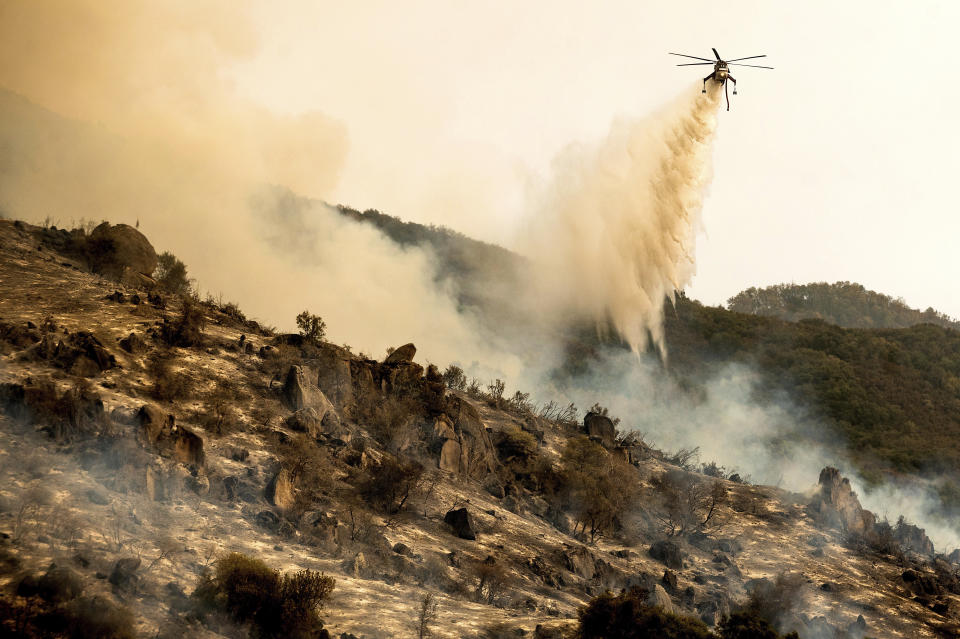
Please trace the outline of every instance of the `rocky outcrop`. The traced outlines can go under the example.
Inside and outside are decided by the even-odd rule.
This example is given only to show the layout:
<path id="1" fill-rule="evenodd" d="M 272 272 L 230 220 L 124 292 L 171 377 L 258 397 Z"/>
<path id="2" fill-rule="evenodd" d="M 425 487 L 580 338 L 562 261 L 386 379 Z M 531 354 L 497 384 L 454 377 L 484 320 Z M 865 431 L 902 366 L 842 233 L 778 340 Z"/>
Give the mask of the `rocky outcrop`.
<path id="1" fill-rule="evenodd" d="M 178 462 L 189 466 L 202 467 L 205 461 L 204 444 L 203 439 L 191 430 L 178 426 L 173 415 L 165 414 L 153 405 L 143 405 L 137 416 L 140 429 L 140 440 L 147 446 L 155 450 L 163 456 L 172 458 Z"/>
<path id="2" fill-rule="evenodd" d="M 292 365 L 288 370 L 283 390 L 283 399 L 290 410 L 297 411 L 306 408 L 312 408 L 322 420 L 330 410 L 334 410 L 331 403 L 320 389 L 308 380 L 302 367 L 297 365 Z"/>
<path id="3" fill-rule="evenodd" d="M 26 348 L 40 341 L 41 337 L 40 331 L 31 322 L 29 325 L 25 323 L 9 323 L 0 321 L 0 354 L 4 354 L 7 352 L 12 352 Z"/>
<path id="4" fill-rule="evenodd" d="M 826 467 L 821 471 L 819 479 L 819 490 L 808 506 L 808 512 L 817 520 L 826 526 L 840 529 L 848 533 L 862 534 L 872 529 L 876 522 L 875 516 L 869 511 L 863 509 L 847 478 L 842 477 L 838 468 Z"/>
<path id="5" fill-rule="evenodd" d="M 616 446 L 616 428 L 613 422 L 608 416 L 598 413 L 592 412 L 588 412 L 584 418 L 584 430 L 590 439 L 600 444 L 609 450 L 613 450 Z"/>
<path id="6" fill-rule="evenodd" d="M 894 538 L 905 549 L 926 556 L 932 556 L 935 550 L 933 543 L 925 533 L 925 530 L 914 525 L 906 523 L 902 518 L 893 529 Z"/>
<path id="7" fill-rule="evenodd" d="M 47 361 L 71 374 L 83 377 L 91 377 L 117 366 L 115 358 L 91 332 L 79 331 L 58 339 L 51 333 L 45 334 L 41 340 L 27 351 L 24 357 L 36 361 Z"/>
<path id="8" fill-rule="evenodd" d="M 481 477 L 493 471 L 496 458 L 495 449 L 477 410 L 463 398 L 455 397 L 448 402 L 447 412 L 434 420 L 432 448 L 438 452 L 438 467 L 446 471 L 472 477 Z"/>
<path id="9" fill-rule="evenodd" d="M 156 252 L 146 237 L 133 227 L 125 224 L 111 225 L 105 222 L 95 228 L 87 239 L 85 245 L 85 251 L 88 262 L 93 271 L 110 278 L 119 279 L 136 275 L 151 276 L 157 267 L 158 259 Z"/>
<path id="10" fill-rule="evenodd" d="M 321 417 L 319 412 L 312 407 L 306 407 L 295 412 L 286 419 L 285 424 L 294 431 L 303 432 L 315 439 L 325 438 L 330 439 L 336 439 L 348 443 L 352 437 L 351 431 L 343 425 L 335 410 L 330 409 Z"/>
<path id="11" fill-rule="evenodd" d="M 0 409 L 12 417 L 39 425 L 53 436 L 68 438 L 76 434 L 92 434 L 97 432 L 108 423 L 103 403 L 99 395 L 86 385 L 80 385 L 67 389 L 60 393 L 52 380 L 27 378 L 22 384 L 10 383 L 0 384 Z"/>
<path id="12" fill-rule="evenodd" d="M 317 366 L 319 371 L 317 379 L 317 386 L 339 411 L 347 410 L 354 398 L 350 361 L 352 359 L 349 353 L 344 348 L 324 343 L 317 348 Z"/>

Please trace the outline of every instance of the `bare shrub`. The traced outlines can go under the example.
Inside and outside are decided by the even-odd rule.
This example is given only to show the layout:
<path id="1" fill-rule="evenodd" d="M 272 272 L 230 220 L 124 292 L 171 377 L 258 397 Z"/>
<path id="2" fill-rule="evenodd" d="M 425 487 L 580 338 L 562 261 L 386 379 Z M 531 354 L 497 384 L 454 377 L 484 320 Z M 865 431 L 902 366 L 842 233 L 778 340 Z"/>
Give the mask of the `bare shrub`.
<path id="1" fill-rule="evenodd" d="M 754 587 L 747 602 L 741 611 L 765 620 L 773 627 L 779 627 L 791 610 L 799 609 L 803 602 L 803 590 L 806 579 L 799 573 L 780 572 L 773 581 L 765 580 L 758 582 Z"/>
<path id="2" fill-rule="evenodd" d="M 656 511 L 656 517 L 664 532 L 669 535 L 684 535 L 695 531 L 718 526 L 720 522 L 717 516 L 719 507 L 727 502 L 727 492 L 725 486 L 718 480 L 706 482 L 691 474 L 672 469 L 654 480 Z"/>
<path id="3" fill-rule="evenodd" d="M 699 446 L 692 448 L 682 448 L 673 454 L 665 454 L 663 460 L 667 463 L 675 465 L 689 472 L 695 469 L 699 456 Z"/>
<path id="4" fill-rule="evenodd" d="M 241 424 L 238 413 L 234 407 L 232 401 L 220 399 L 214 399 L 206 404 L 204 410 L 196 414 L 196 422 L 212 435 L 223 436 L 241 430 Z"/>
<path id="5" fill-rule="evenodd" d="M 575 425 L 578 421 L 579 412 L 574 402 L 563 406 L 552 400 L 538 409 L 538 416 L 549 421 L 565 425 Z"/>
<path id="6" fill-rule="evenodd" d="M 377 400 L 362 400 L 358 406 L 358 420 L 366 426 L 370 434 L 386 449 L 394 454 L 398 454 L 418 440 L 417 423 L 421 415 L 421 406 L 413 397 L 391 395 Z"/>
<path id="7" fill-rule="evenodd" d="M 499 378 L 491 382 L 487 387 L 486 399 L 490 405 L 496 408 L 502 408 L 504 403 L 503 396 L 505 389 L 505 382 Z"/>
<path id="8" fill-rule="evenodd" d="M 203 333 L 206 323 L 206 317 L 202 306 L 189 297 L 184 297 L 180 315 L 175 321 L 165 317 L 160 332 L 161 339 L 170 346 L 185 347 L 195 347 L 203 345 Z"/>
<path id="9" fill-rule="evenodd" d="M 53 503 L 53 493 L 43 485 L 35 483 L 27 487 L 21 495 L 16 506 L 12 538 L 17 541 L 23 539 L 29 530 L 35 528 L 38 523 L 41 512 Z"/>
<path id="10" fill-rule="evenodd" d="M 59 540 L 66 546 L 73 546 L 81 536 L 86 523 L 82 517 L 71 510 L 68 504 L 61 501 L 54 506 L 47 522 L 47 533 L 52 545 L 54 540 Z"/>
<path id="11" fill-rule="evenodd" d="M 600 536 L 621 528 L 623 517 L 639 489 L 639 479 L 634 468 L 625 462 L 610 457 L 604 448 L 583 435 L 569 440 L 561 456 L 561 467 L 568 493 L 567 497 L 576 522 L 574 534 L 589 535 L 591 542 Z"/>
<path id="12" fill-rule="evenodd" d="M 172 364 L 173 358 L 170 353 L 157 353 L 149 359 L 147 366 L 147 372 L 153 379 L 151 394 L 153 398 L 162 401 L 175 401 L 191 398 L 194 392 L 194 383 L 191 377 L 185 372 L 175 370 Z"/>
<path id="13" fill-rule="evenodd" d="M 355 478 L 355 484 L 358 495 L 370 506 L 383 513 L 392 515 L 401 512 L 418 492 L 422 484 L 424 469 L 420 463 L 385 454 L 380 461 L 372 464 Z"/>
<path id="14" fill-rule="evenodd" d="M 468 563 L 465 572 L 465 577 L 477 601 L 484 602 L 491 606 L 501 602 L 502 595 L 506 593 L 510 585 L 510 579 L 509 574 L 499 562 L 491 556 L 481 561 L 474 560 Z"/>
<path id="15" fill-rule="evenodd" d="M 431 626 L 437 621 L 438 603 L 436 596 L 432 593 L 428 591 L 421 598 L 417 610 L 417 616 L 415 622 L 415 631 L 418 639 L 426 639 L 433 636 Z"/>

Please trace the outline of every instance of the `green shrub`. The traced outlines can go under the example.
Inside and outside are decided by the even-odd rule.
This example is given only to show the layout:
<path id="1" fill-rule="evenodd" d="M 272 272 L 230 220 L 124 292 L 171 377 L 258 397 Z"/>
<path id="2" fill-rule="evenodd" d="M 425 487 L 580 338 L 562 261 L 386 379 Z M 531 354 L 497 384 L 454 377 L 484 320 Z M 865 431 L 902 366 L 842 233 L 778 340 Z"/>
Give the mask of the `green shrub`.
<path id="1" fill-rule="evenodd" d="M 615 596 L 608 592 L 593 599 L 587 606 L 579 612 L 579 626 L 576 635 L 577 639 L 713 639 L 714 635 L 709 630 L 707 626 L 697 619 L 689 617 L 683 617 L 666 612 L 660 608 L 647 606 L 645 603 L 648 593 L 645 589 L 634 588 L 628 592 Z"/>
<path id="2" fill-rule="evenodd" d="M 164 252 L 158 256 L 158 264 L 154 272 L 153 276 L 162 290 L 171 294 L 186 296 L 192 292 L 192 280 L 188 278 L 186 265 L 170 252 Z"/>
<path id="3" fill-rule="evenodd" d="M 305 310 L 296 317 L 296 323 L 299 329 L 300 333 L 304 338 L 306 342 L 317 345 L 323 341 L 326 335 L 326 325 L 324 321 L 320 316 L 310 314 L 308 310 Z"/>
<path id="4" fill-rule="evenodd" d="M 208 607 L 227 611 L 237 621 L 251 623 L 256 637 L 283 637 L 293 639 L 327 636 L 318 612 L 335 587 L 335 580 L 321 573 L 308 570 L 282 575 L 261 560 L 239 553 L 230 553 L 215 561 L 213 574 L 204 575 L 193 596 Z"/>
<path id="5" fill-rule="evenodd" d="M 721 639 L 780 639 L 781 635 L 764 619 L 755 613 L 741 611 L 733 614 L 722 621 L 719 627 Z M 797 639 L 798 635 L 795 631 L 783 636 L 783 639 Z"/>

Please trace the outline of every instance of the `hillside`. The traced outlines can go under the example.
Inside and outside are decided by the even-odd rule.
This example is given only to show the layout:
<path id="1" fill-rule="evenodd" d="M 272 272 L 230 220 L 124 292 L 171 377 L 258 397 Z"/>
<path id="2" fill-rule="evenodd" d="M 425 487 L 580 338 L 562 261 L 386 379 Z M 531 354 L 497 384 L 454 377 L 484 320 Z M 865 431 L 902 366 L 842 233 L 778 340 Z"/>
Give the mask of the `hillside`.
<path id="1" fill-rule="evenodd" d="M 828 448 L 842 444 L 866 481 L 878 482 L 884 477 L 910 476 L 934 479 L 945 507 L 955 516 L 960 516 L 960 383 L 960 334 L 954 322 L 934 311 L 919 312 L 856 284 L 841 283 L 751 289 L 731 299 L 731 310 L 707 306 L 681 296 L 666 317 L 667 344 L 670 360 L 667 373 L 686 384 L 702 385 L 713 372 L 733 363 L 745 364 L 759 374 L 767 401 L 776 402 L 784 393 L 796 405 L 811 413 L 822 427 L 816 434 Z M 450 274 L 462 291 L 472 281 L 484 282 L 484 289 L 498 292 L 498 297 L 464 295 L 460 301 L 496 327 L 505 323 L 501 307 L 508 307 L 512 288 L 522 277 L 524 262 L 510 253 L 448 231 L 405 222 L 374 212 L 359 214 L 340 209 L 362 221 L 376 224 L 398 243 L 438 247 L 438 271 Z M 599 339 L 593 326 L 570 326 L 566 334 L 566 358 L 556 377 L 560 383 L 569 383 L 603 365 L 601 352 L 610 345 Z M 794 319 L 770 316 L 802 294 L 806 302 L 789 303 L 799 316 L 817 308 L 853 322 L 898 325 L 902 328 L 846 328 L 824 318 Z M 738 311 L 746 300 L 767 300 L 769 304 L 750 313 Z"/>
<path id="2" fill-rule="evenodd" d="M 244 319 L 239 309 L 144 290 L 152 284 L 131 263 L 150 264 L 147 248 L 119 259 L 123 230 L 68 233 L 0 220 L 0 393 L 4 408 L 0 421 L 0 622 L 11 636 L 80 636 L 241 637 L 255 627 L 272 637 L 249 607 L 230 607 L 231 577 L 250 565 L 260 585 L 244 591 L 248 605 L 264 606 L 273 569 L 334 578 L 331 590 L 317 590 L 325 629 L 312 636 L 373 637 L 415 636 L 418 618 L 436 637 L 600 637 L 577 624 L 577 611 L 593 599 L 593 612 L 616 600 L 592 598 L 630 586 L 655 623 L 680 623 L 707 637 L 734 611 L 807 638 L 954 636 L 960 599 L 960 567 L 934 552 L 922 532 L 903 522 L 891 528 L 862 509 L 839 474 L 826 468 L 810 496 L 750 485 L 620 436 L 602 411 L 578 420 L 550 419 L 417 365 L 413 345 L 400 346 L 384 362 L 362 359 L 339 347 L 301 335 L 275 335 Z M 307 623 L 313 613 L 282 607 L 282 624 Z M 102 275 L 111 269 L 126 285 Z"/>
<path id="3" fill-rule="evenodd" d="M 727 305 L 728 309 L 735 312 L 774 317 L 793 322 L 805 319 L 817 319 L 846 328 L 905 328 L 924 323 L 960 330 L 960 322 L 931 308 L 922 311 L 908 307 L 902 300 L 869 290 L 857 283 L 845 282 L 828 283 L 819 282 L 807 284 L 781 284 L 760 289 L 750 288 L 730 298 Z"/>

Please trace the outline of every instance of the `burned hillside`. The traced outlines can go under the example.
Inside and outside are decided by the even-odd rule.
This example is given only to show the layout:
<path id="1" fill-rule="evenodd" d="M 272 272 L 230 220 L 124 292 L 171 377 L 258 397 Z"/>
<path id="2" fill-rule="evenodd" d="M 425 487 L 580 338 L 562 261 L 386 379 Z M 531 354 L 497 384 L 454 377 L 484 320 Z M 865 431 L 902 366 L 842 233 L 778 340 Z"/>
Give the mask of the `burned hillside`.
<path id="1" fill-rule="evenodd" d="M 865 511 L 840 471 L 826 467 L 805 495 L 753 484 L 690 451 L 663 451 L 623 429 L 604 407 L 534 406 L 525 393 L 506 394 L 502 382 L 469 380 L 454 366 L 419 361 L 415 344 L 403 344 L 376 358 L 324 341 L 321 325 L 306 311 L 301 334 L 282 334 L 246 318 L 236 305 L 166 293 L 117 246 L 78 250 L 94 232 L 66 232 L 2 220 L 0 224 L 0 474 L 0 561 L 3 632 L 12 636 L 273 636 L 398 637 L 604 637 L 617 610 L 634 610 L 647 628 L 682 627 L 688 636 L 731 636 L 746 624 L 805 637 L 943 637 L 956 634 L 960 607 L 960 555 L 933 546 L 921 529 Z M 112 255 L 122 267 L 105 272 L 98 264 Z"/>

